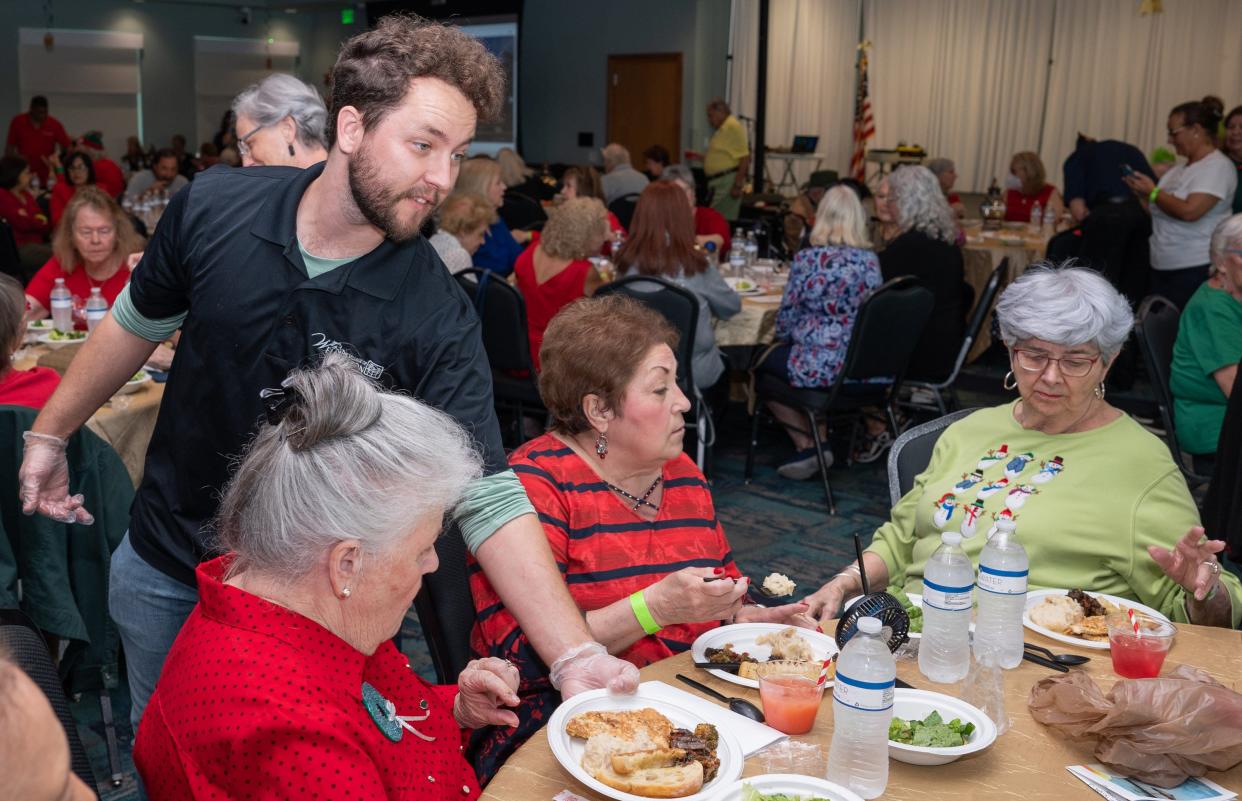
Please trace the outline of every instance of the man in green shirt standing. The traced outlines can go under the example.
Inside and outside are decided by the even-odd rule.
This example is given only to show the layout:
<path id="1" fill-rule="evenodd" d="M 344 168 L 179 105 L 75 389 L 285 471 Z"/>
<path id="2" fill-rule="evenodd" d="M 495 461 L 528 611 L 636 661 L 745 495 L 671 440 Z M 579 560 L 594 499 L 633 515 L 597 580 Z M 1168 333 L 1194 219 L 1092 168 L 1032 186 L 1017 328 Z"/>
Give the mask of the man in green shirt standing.
<path id="1" fill-rule="evenodd" d="M 748 140 L 744 126 L 732 113 L 727 103 L 721 98 L 715 98 L 707 107 L 707 115 L 709 122 L 716 131 L 710 139 L 703 163 L 709 187 L 712 191 L 711 206 L 729 220 L 735 220 L 739 217 L 742 191 L 750 164 L 750 152 Z"/>
<path id="2" fill-rule="evenodd" d="M 1196 290 L 1182 314 L 1171 369 L 1170 386 L 1174 399 L 1174 412 L 1179 444 L 1189 453 L 1198 456 L 1215 455 L 1220 431 L 1242 353 L 1242 213 L 1225 219 L 1216 227 L 1211 238 L 1211 258 L 1215 276 Z"/>

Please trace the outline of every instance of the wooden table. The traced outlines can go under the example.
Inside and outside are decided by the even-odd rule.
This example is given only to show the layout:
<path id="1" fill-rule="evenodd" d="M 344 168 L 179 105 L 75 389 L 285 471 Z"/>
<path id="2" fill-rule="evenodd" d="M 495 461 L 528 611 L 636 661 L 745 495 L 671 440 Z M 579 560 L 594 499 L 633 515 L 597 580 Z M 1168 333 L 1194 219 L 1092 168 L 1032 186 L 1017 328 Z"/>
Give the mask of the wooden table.
<path id="1" fill-rule="evenodd" d="M 1065 770 L 1069 765 L 1093 762 L 1092 743 L 1070 743 L 1032 719 L 1026 701 L 1032 684 L 1055 673 L 1026 661 L 1005 674 L 1006 708 L 1012 727 L 989 749 L 941 767 L 921 767 L 890 760 L 890 777 L 883 798 L 892 801 L 927 801 L 931 799 L 1037 801 L 1098 801 L 1099 796 Z M 566 788 L 588 800 L 605 798 L 577 782 L 553 759 L 545 733 L 539 732 L 517 751 L 491 782 L 481 797 L 487 801 L 547 801 Z M 1242 691 L 1242 632 L 1179 624 L 1177 638 L 1165 666 L 1166 672 L 1178 664 L 1191 664 L 1206 670 L 1218 681 L 1236 691 Z M 680 671 L 729 695 L 743 697 L 759 703 L 758 691 L 723 682 L 692 666 L 688 652 L 649 666 L 641 671 L 643 680 L 657 680 L 680 687 L 673 677 Z M 1055 651 L 1082 653 L 1093 658 L 1084 668 L 1106 691 L 1115 680 L 1108 652 L 1071 647 L 1026 630 L 1026 641 L 1046 646 Z M 957 685 L 935 685 L 920 674 L 915 661 L 898 661 L 898 676 L 917 688 L 958 695 Z M 822 744 L 826 755 L 832 732 L 831 700 L 827 698 L 812 733 L 796 738 Z M 1234 791 L 1242 791 L 1242 765 L 1225 772 L 1211 772 L 1206 777 Z M 746 762 L 745 776 L 760 774 L 759 760 L 753 757 Z"/>
<path id="2" fill-rule="evenodd" d="M 153 432 L 166 385 L 151 381 L 130 394 L 119 394 L 113 397 L 88 420 L 87 426 L 113 447 L 121 458 L 135 486 L 141 482 L 147 449 Z M 62 373 L 73 355 L 67 349 L 78 349 L 79 345 L 70 345 L 56 352 L 43 345 L 28 346 L 15 365 L 18 369 L 28 369 L 36 364 L 50 366 Z"/>

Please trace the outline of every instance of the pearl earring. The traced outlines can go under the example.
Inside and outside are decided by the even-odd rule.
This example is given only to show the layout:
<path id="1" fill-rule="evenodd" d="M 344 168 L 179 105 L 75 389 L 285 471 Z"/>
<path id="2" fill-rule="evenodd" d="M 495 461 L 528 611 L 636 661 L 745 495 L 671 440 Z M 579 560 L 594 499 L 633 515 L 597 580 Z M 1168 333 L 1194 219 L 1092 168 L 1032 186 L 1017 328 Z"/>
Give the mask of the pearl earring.
<path id="1" fill-rule="evenodd" d="M 349 598 L 351 594 L 351 590 L 347 587 L 342 589 L 340 596 L 341 598 L 345 599 Z"/>

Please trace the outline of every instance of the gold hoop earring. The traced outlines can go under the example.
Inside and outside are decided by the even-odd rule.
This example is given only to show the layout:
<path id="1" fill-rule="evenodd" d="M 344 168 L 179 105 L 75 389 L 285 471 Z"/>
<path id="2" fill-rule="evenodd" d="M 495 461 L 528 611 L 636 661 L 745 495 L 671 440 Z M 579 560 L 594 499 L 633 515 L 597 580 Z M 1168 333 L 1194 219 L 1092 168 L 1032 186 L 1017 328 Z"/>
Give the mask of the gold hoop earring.
<path id="1" fill-rule="evenodd" d="M 608 447 L 608 443 L 606 435 L 603 432 L 597 435 L 595 443 L 595 450 L 598 457 L 602 460 L 606 458 Z"/>
<path id="2" fill-rule="evenodd" d="M 1007 373 L 1002 382 L 1003 389 L 1011 391 L 1017 388 L 1018 384 L 1012 370 Z"/>
<path id="3" fill-rule="evenodd" d="M 1106 388 L 1105 384 L 1102 380 L 1097 386 L 1094 391 L 1095 396 L 1099 399 L 1104 401 L 1106 394 Z"/>

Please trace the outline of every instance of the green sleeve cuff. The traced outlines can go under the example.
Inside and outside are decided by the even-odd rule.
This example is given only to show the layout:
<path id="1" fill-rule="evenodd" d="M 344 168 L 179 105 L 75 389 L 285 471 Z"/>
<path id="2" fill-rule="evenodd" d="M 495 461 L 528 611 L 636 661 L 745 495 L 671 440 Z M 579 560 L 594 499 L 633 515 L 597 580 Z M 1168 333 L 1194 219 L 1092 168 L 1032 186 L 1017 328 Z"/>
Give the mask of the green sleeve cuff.
<path id="1" fill-rule="evenodd" d="M 158 343 L 166 340 L 182 326 L 188 313 L 184 312 L 164 319 L 153 319 L 145 317 L 136 309 L 130 296 L 130 286 L 126 285 L 116 299 L 111 310 L 112 316 L 119 325 L 128 332 L 145 340 Z"/>
<path id="2" fill-rule="evenodd" d="M 468 548 L 473 555 L 483 543 L 510 521 L 525 514 L 535 514 L 534 509 L 521 482 L 512 469 L 478 478 L 468 486 L 456 509 L 455 518 Z"/>

